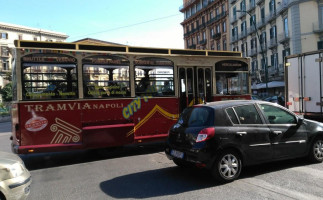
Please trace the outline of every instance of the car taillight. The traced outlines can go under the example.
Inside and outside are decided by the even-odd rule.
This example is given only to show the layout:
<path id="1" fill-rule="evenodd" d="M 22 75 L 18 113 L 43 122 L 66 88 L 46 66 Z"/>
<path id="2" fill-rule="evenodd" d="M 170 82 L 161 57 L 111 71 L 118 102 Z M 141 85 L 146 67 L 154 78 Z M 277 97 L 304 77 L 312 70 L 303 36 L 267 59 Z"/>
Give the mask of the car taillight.
<path id="1" fill-rule="evenodd" d="M 197 137 L 196 142 L 202 142 L 207 140 L 213 137 L 214 137 L 215 132 L 214 128 L 206 128 L 204 129 L 203 129 L 199 132 Z"/>

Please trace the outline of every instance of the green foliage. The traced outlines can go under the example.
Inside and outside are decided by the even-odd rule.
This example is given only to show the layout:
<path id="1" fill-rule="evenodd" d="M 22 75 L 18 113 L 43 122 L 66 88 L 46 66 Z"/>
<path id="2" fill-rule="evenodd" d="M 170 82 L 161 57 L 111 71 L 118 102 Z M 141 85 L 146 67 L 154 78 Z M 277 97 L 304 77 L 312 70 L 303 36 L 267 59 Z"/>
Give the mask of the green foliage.
<path id="1" fill-rule="evenodd" d="M 12 101 L 12 83 L 9 83 L 5 85 L 0 91 L 0 93 L 2 96 L 3 101 L 8 102 Z"/>

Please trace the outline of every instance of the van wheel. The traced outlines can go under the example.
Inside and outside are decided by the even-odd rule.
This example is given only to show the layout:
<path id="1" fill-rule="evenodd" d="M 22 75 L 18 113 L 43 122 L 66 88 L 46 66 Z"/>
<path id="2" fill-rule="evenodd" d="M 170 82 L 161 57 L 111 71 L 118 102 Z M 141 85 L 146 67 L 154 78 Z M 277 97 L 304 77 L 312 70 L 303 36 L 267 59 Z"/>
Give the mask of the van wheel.
<path id="1" fill-rule="evenodd" d="M 321 138 L 317 138 L 319 139 L 315 139 L 311 147 L 308 157 L 310 161 L 315 163 L 319 163 L 323 162 L 323 139 Z"/>
<path id="2" fill-rule="evenodd" d="M 241 159 L 238 153 L 234 152 L 236 151 L 226 151 L 222 152 L 216 159 L 212 170 L 213 177 L 220 182 L 225 183 L 230 182 L 238 178 L 241 172 L 242 164 Z"/>

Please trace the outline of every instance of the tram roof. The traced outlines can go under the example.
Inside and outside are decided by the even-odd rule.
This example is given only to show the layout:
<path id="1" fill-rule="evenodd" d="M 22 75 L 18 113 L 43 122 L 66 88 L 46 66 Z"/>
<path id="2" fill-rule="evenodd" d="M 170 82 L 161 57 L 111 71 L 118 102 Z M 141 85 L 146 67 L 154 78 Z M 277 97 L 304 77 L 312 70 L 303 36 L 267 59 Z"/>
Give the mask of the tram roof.
<path id="1" fill-rule="evenodd" d="M 66 50 L 85 51 L 101 51 L 105 52 L 136 53 L 154 54 L 171 55 L 181 55 L 186 56 L 184 55 L 193 56 L 221 56 L 238 57 L 242 57 L 241 52 L 231 51 L 225 51 L 203 50 L 181 49 L 154 48 L 146 47 L 139 47 L 119 45 L 99 45 L 75 43 L 59 42 L 32 41 L 26 40 L 15 40 L 15 46 L 18 48 L 31 48 L 54 49 Z"/>

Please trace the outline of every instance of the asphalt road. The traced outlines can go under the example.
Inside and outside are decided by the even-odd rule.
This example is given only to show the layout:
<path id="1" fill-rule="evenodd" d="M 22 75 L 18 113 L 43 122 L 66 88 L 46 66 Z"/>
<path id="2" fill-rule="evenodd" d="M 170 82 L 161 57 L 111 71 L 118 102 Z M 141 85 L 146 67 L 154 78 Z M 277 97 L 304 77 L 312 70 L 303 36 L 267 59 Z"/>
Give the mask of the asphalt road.
<path id="1" fill-rule="evenodd" d="M 222 185 L 215 182 L 206 170 L 194 169 L 182 169 L 176 166 L 164 156 L 162 145 L 150 145 L 142 147 L 131 146 L 109 152 L 91 151 L 82 151 L 29 155 L 22 157 L 27 167 L 31 172 L 33 181 L 31 187 L 30 200 L 51 199 L 65 200 L 78 199 L 150 199 L 258 199 L 323 199 L 323 164 L 310 164 L 302 159 L 260 165 L 243 169 L 240 179 L 231 183 Z M 9 137 L 10 133 L 10 123 L 1 123 L 0 128 L 0 151 L 10 151 Z"/>

